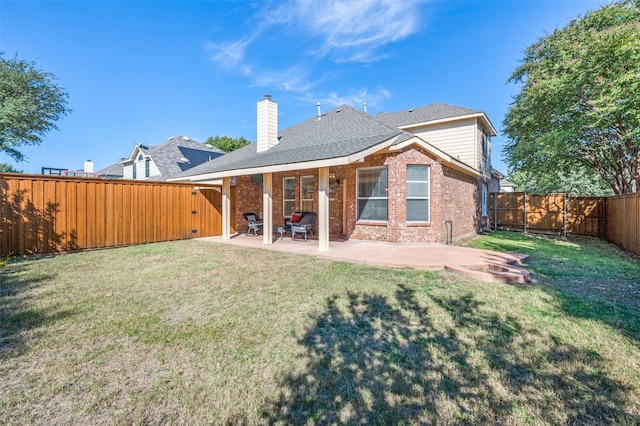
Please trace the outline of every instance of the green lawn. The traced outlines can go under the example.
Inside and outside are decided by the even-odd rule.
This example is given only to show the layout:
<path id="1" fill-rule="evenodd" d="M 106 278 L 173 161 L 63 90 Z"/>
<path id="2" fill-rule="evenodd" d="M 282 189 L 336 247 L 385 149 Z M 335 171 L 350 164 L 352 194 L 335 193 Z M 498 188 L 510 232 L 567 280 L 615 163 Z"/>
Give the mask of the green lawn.
<path id="1" fill-rule="evenodd" d="M 497 232 L 472 243 L 492 248 L 531 254 L 530 266 L 537 283 L 522 285 L 483 283 L 445 273 L 382 269 L 268 251 L 237 248 L 194 241 L 183 241 L 71 254 L 46 259 L 14 262 L 0 269 L 0 424 L 328 424 L 460 424 L 640 424 L 640 265 L 611 246 L 594 240 L 566 241 Z"/>

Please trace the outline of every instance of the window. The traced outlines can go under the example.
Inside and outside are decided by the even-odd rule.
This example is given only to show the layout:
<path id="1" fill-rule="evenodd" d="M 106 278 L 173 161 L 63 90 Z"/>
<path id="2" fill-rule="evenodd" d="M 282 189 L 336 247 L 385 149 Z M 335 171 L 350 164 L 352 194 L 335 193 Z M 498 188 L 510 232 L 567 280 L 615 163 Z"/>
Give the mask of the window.
<path id="1" fill-rule="evenodd" d="M 330 173 L 329 178 L 329 189 L 328 193 L 329 199 L 329 218 L 335 218 L 335 197 L 337 182 L 335 175 L 335 173 Z"/>
<path id="2" fill-rule="evenodd" d="M 147 179 L 150 175 L 150 159 L 146 159 L 145 162 L 145 176 Z"/>
<path id="3" fill-rule="evenodd" d="M 361 168 L 357 170 L 357 220 L 374 221 L 387 221 L 388 217 L 388 198 L 387 194 L 388 186 L 388 175 L 387 166 L 375 167 Z"/>
<path id="4" fill-rule="evenodd" d="M 295 177 L 283 178 L 283 216 L 286 217 L 291 217 L 291 216 L 295 210 Z"/>
<path id="5" fill-rule="evenodd" d="M 135 162 L 133 162 L 132 167 L 132 179 L 137 179 L 137 163 Z"/>
<path id="6" fill-rule="evenodd" d="M 300 191 L 301 203 L 300 205 L 301 211 L 308 212 L 314 211 L 314 176 L 303 176 L 301 178 Z"/>
<path id="7" fill-rule="evenodd" d="M 487 216 L 488 214 L 488 187 L 487 183 L 483 183 L 482 185 L 481 202 L 481 216 Z"/>
<path id="8" fill-rule="evenodd" d="M 429 177 L 429 165 L 407 165 L 407 172 L 406 177 L 407 181 L 406 196 L 406 218 L 407 222 L 430 222 Z"/>

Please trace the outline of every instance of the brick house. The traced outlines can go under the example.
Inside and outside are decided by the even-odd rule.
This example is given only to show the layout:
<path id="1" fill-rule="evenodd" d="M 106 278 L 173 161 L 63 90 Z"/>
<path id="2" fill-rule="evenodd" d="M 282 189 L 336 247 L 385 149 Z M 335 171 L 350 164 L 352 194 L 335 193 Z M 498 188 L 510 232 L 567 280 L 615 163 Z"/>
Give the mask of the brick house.
<path id="1" fill-rule="evenodd" d="M 491 147 L 490 137 L 497 134 L 484 112 L 445 104 L 435 104 L 393 113 L 368 114 L 345 105 L 316 116 L 281 131 L 277 127 L 277 103 L 266 95 L 257 105 L 258 127 L 257 142 L 193 168 L 176 178 L 197 183 L 221 183 L 223 228 L 221 237 L 230 238 L 231 224 L 236 223 L 240 229 L 245 222 L 241 213 L 252 211 L 262 216 L 265 230 L 280 225 L 295 211 L 313 211 L 319 213 L 315 228 L 320 250 L 328 250 L 329 234 L 338 234 L 347 238 L 405 243 L 444 242 L 473 235 L 483 227 L 489 185 L 492 178 L 490 161 Z M 235 208 L 232 212 L 230 198 L 231 186 L 235 185 Z M 272 244 L 271 232 L 264 232 L 264 244 Z"/>

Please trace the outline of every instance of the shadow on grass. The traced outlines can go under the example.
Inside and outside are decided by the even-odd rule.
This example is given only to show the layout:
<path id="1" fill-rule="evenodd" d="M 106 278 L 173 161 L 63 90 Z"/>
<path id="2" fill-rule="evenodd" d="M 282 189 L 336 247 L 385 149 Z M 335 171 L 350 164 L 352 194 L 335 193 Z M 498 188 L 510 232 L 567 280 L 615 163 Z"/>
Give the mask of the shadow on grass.
<path id="1" fill-rule="evenodd" d="M 29 289 L 41 282 L 53 279 L 51 275 L 45 274 L 34 277 L 25 278 L 26 266 L 15 264 L 0 269 L 0 360 L 21 355 L 26 350 L 25 332 L 39 328 L 43 326 L 70 316 L 74 313 L 59 306 L 47 308 L 38 308 L 26 294 Z"/>
<path id="2" fill-rule="evenodd" d="M 394 298 L 355 294 L 327 299 L 327 308 L 314 319 L 314 324 L 298 342 L 304 349 L 305 370 L 292 373 L 283 379 L 281 393 L 262 413 L 268 423 L 314 424 L 501 423 L 523 423 L 533 420 L 545 423 L 601 423 L 632 422 L 632 416 L 625 411 L 625 389 L 607 376 L 603 360 L 597 355 L 563 343 L 556 338 L 540 336 L 511 317 L 488 311 L 471 294 L 456 298 L 432 298 L 419 301 L 413 290 L 400 286 Z"/>

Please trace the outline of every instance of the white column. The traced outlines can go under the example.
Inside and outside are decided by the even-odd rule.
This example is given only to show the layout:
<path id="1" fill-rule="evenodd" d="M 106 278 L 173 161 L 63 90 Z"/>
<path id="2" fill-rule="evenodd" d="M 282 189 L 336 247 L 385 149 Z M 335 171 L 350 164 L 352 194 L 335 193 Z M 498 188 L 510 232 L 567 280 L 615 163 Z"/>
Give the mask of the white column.
<path id="1" fill-rule="evenodd" d="M 273 244 L 273 217 L 272 194 L 272 173 L 264 173 L 263 178 L 263 244 Z"/>
<path id="2" fill-rule="evenodd" d="M 319 251 L 329 251 L 329 167 L 320 167 L 319 172 L 318 201 L 318 229 Z"/>
<path id="3" fill-rule="evenodd" d="M 229 240 L 231 231 L 231 204 L 230 193 L 231 195 L 230 177 L 223 177 L 222 194 L 222 240 Z"/>

